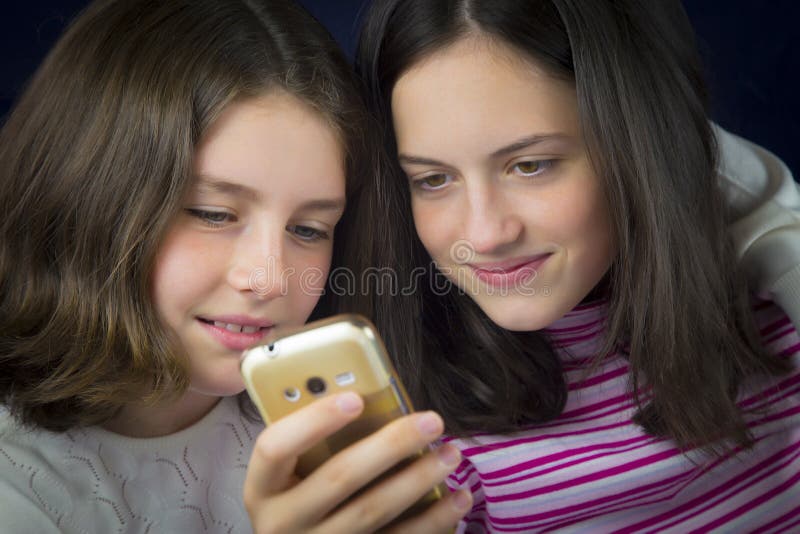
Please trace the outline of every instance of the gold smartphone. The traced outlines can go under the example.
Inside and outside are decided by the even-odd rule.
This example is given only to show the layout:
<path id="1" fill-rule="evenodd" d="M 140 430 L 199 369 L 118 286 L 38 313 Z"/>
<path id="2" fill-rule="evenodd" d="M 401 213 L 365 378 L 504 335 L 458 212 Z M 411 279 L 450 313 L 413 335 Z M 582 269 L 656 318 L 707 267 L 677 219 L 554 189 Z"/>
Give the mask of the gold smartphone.
<path id="1" fill-rule="evenodd" d="M 366 318 L 356 315 L 339 315 L 311 323 L 295 331 L 282 333 L 264 345 L 249 349 L 242 355 L 241 370 L 248 393 L 268 425 L 321 397 L 349 390 L 356 392 L 364 399 L 364 410 L 358 418 L 317 445 L 299 458 L 296 470 L 298 476 L 305 477 L 329 458 L 353 443 L 373 433 L 392 420 L 413 411 L 410 400 L 391 363 L 383 343 L 374 326 Z M 404 518 L 421 512 L 448 490 L 440 483 L 397 519 Z M 420 450 L 416 455 L 397 465 L 377 478 L 372 484 L 392 474 L 422 455 Z"/>

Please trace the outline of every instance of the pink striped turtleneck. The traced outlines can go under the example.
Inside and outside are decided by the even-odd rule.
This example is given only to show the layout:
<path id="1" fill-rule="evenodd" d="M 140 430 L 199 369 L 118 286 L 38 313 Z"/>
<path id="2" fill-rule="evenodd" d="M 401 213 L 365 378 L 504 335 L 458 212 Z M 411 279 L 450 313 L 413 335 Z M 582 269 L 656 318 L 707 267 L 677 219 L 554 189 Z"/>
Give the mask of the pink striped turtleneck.
<path id="1" fill-rule="evenodd" d="M 800 337 L 783 312 L 767 301 L 753 307 L 766 348 L 775 354 L 793 360 L 795 369 L 791 375 L 755 385 L 740 396 L 740 407 L 768 407 L 745 416 L 756 443 L 752 449 L 719 459 L 710 457 L 697 450 L 682 453 L 671 441 L 648 436 L 630 419 L 636 410 L 628 389 L 629 368 L 623 354 L 611 354 L 588 376 L 586 367 L 600 348 L 607 304 L 599 302 L 579 306 L 547 330 L 563 363 L 569 392 L 565 410 L 556 420 L 509 435 L 484 435 L 450 441 L 461 449 L 465 461 L 447 482 L 451 488 L 470 487 L 475 505 L 459 526 L 459 532 L 696 532 L 800 532 Z"/>

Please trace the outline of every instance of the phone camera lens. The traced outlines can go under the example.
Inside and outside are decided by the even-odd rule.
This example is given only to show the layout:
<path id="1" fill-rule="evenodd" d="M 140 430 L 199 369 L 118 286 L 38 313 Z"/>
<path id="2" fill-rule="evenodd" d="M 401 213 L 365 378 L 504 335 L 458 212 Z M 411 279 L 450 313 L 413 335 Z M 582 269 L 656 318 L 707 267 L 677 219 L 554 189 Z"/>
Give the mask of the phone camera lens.
<path id="1" fill-rule="evenodd" d="M 317 395 L 324 393 L 326 389 L 326 385 L 323 379 L 317 377 L 313 377 L 307 380 L 306 387 L 312 394 Z"/>
<path id="2" fill-rule="evenodd" d="M 284 390 L 284 396 L 288 401 L 292 402 L 296 402 L 300 397 L 300 392 L 296 387 L 291 387 Z"/>

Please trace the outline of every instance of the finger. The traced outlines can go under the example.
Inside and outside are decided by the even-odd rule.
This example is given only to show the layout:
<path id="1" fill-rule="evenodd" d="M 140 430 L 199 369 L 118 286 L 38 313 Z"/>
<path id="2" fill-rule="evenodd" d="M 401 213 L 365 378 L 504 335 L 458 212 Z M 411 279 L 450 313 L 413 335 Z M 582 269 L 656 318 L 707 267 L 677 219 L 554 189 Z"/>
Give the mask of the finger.
<path id="1" fill-rule="evenodd" d="M 252 502 L 260 499 L 272 493 L 286 489 L 294 479 L 293 473 L 299 456 L 327 437 L 343 427 L 357 417 L 363 409 L 363 400 L 355 393 L 347 392 L 342 394 L 325 397 L 269 425 L 259 436 L 254 447 L 248 467 L 245 482 L 245 500 Z"/>
<path id="2" fill-rule="evenodd" d="M 458 449 L 452 445 L 446 444 L 428 453 L 397 473 L 380 482 L 364 493 L 359 495 L 331 515 L 320 527 L 321 532 L 351 531 L 370 532 L 387 524 L 413 505 L 456 468 L 460 464 L 461 458 Z M 438 512 L 432 516 L 449 521 L 449 516 L 437 508 Z"/>
<path id="3" fill-rule="evenodd" d="M 419 534 L 452 533 L 457 524 L 472 507 L 472 496 L 469 490 L 463 489 L 454 493 L 450 493 L 438 502 L 435 503 L 423 513 L 410 518 L 386 531 L 389 534 Z"/>
<path id="4" fill-rule="evenodd" d="M 400 462 L 416 455 L 434 440 L 440 436 L 443 430 L 443 420 L 435 412 L 419 412 L 392 421 L 376 432 L 348 447 L 331 458 L 307 477 L 303 484 L 292 488 L 291 492 L 301 494 L 292 496 L 308 503 L 310 509 L 318 510 L 333 509 L 351 495 L 365 486 L 377 477 Z M 320 520 L 323 516 L 316 516 L 312 520 Z"/>

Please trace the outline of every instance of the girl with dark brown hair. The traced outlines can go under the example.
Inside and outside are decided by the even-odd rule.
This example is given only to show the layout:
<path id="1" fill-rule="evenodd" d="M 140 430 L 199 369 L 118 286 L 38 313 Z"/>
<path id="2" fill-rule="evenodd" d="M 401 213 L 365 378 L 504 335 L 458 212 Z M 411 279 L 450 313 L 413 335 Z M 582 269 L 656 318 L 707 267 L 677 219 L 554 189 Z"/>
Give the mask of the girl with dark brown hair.
<path id="1" fill-rule="evenodd" d="M 800 501 L 800 336 L 781 308 L 752 294 L 766 288 L 800 319 L 800 221 L 797 188 L 775 157 L 710 125 L 691 28 L 679 1 L 601 0 L 376 0 L 367 17 L 356 64 L 371 93 L 371 104 L 384 123 L 387 149 L 398 157 L 394 172 L 381 174 L 373 209 L 387 221 L 381 232 L 390 243 L 378 261 L 395 267 L 404 280 L 423 268 L 428 274 L 413 292 L 378 301 L 376 319 L 415 403 L 443 414 L 449 443 L 457 445 L 465 459 L 448 484 L 473 492 L 474 506 L 459 528 L 467 532 L 791 531 L 799 527 Z M 747 187 L 755 176 L 774 173 L 787 178 L 765 188 L 762 198 Z"/>

